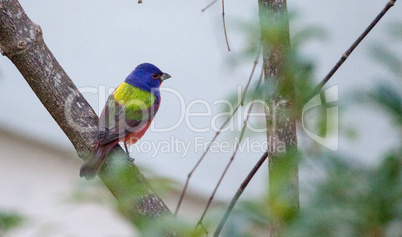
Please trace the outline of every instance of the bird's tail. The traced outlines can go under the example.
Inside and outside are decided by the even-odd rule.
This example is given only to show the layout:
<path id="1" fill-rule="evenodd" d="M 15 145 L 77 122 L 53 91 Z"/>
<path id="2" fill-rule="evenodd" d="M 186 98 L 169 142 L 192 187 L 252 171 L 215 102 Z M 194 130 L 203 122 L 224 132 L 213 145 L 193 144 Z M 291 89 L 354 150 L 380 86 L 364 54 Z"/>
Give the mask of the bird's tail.
<path id="1" fill-rule="evenodd" d="M 98 173 L 104 162 L 106 157 L 110 152 L 118 143 L 118 141 L 114 142 L 111 142 L 104 145 L 102 145 L 98 142 L 93 152 L 90 157 L 89 157 L 81 168 L 80 171 L 80 177 L 84 177 L 88 180 L 93 179 L 96 174 Z"/>

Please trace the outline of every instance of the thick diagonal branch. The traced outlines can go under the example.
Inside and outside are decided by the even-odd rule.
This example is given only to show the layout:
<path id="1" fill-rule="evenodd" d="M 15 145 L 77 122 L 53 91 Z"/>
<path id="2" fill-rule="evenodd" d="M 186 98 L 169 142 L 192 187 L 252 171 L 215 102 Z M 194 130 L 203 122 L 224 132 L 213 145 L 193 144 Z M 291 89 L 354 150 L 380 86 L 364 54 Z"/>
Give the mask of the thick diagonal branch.
<path id="1" fill-rule="evenodd" d="M 67 136 L 75 148 L 79 157 L 85 160 L 90 153 L 94 145 L 98 118 L 96 114 L 57 61 L 44 42 L 41 28 L 30 20 L 17 0 L 0 0 L 0 45 L 1 53 L 13 62 L 47 110 Z M 156 217 L 173 215 L 163 202 L 154 192 L 146 180 L 133 163 L 126 160 L 123 150 L 117 147 L 111 154 L 116 162 L 107 162 L 99 175 L 107 187 L 117 199 L 123 213 L 139 227 L 142 228 L 144 223 L 155 220 Z M 121 165 L 112 165 L 117 163 Z"/>

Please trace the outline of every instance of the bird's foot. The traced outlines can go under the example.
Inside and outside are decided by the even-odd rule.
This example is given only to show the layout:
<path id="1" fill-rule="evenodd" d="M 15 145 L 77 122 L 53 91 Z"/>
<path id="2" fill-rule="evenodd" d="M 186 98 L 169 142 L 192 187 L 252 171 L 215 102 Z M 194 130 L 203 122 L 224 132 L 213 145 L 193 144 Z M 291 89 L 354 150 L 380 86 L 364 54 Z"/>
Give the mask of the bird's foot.
<path id="1" fill-rule="evenodd" d="M 126 142 L 124 142 L 124 146 L 126 154 L 126 159 L 130 162 L 134 162 L 135 159 L 131 158 L 130 156 Z"/>
<path id="2" fill-rule="evenodd" d="M 132 159 L 128 153 L 126 153 L 126 160 L 130 162 L 134 162 L 135 160 L 133 157 Z"/>

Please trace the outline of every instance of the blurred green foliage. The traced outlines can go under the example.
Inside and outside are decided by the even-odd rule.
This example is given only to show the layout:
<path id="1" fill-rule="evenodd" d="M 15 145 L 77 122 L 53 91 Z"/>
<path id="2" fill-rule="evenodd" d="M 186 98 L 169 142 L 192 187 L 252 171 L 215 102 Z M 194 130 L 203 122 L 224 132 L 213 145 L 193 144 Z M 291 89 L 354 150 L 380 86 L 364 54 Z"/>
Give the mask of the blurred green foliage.
<path id="1" fill-rule="evenodd" d="M 370 109 L 375 109 L 381 113 L 383 121 L 389 121 L 391 126 L 399 136 L 394 137 L 396 145 L 376 158 L 380 163 L 372 167 L 358 162 L 352 157 L 339 152 L 331 153 L 317 146 L 305 147 L 294 156 L 298 156 L 301 165 L 308 161 L 315 163 L 324 177 L 314 183 L 314 188 L 303 196 L 308 197 L 303 201 L 299 212 L 291 215 L 286 214 L 286 209 L 279 208 L 286 197 L 274 198 L 267 188 L 266 194 L 261 198 L 250 199 L 242 202 L 234 211 L 221 236 L 269 236 L 269 226 L 278 216 L 283 215 L 288 216 L 282 219 L 282 226 L 279 236 L 334 236 L 345 237 L 376 236 L 397 237 L 402 236 L 402 101 L 401 74 L 402 62 L 399 55 L 384 46 L 375 46 L 370 58 L 383 67 L 385 72 L 393 78 L 381 78 L 379 83 L 370 90 L 362 91 L 358 89 L 354 92 L 359 96 L 353 97 L 360 105 Z M 312 90 L 311 83 L 303 83 L 313 79 L 314 64 L 303 60 L 295 60 L 294 53 L 292 58 L 295 69 L 295 90 L 298 98 L 304 98 L 303 92 Z M 324 127 L 325 113 L 316 113 L 315 115 L 321 118 L 316 121 L 318 127 Z M 284 164 L 284 168 L 278 171 L 278 175 L 286 177 L 286 170 L 290 169 L 292 164 Z M 275 185 L 268 188 L 276 190 Z M 402 32 L 399 28 L 399 37 Z M 310 190 L 301 190 L 305 192 Z"/>
<path id="2" fill-rule="evenodd" d="M 162 218 L 149 224 L 141 234 L 141 236 L 152 237 L 169 236 L 173 236 L 175 235 L 169 235 L 169 233 L 174 233 L 178 236 L 189 237 L 202 237 L 207 235 L 204 229 L 209 227 L 209 225 L 204 223 L 204 226 L 201 226 L 195 229 L 194 223 L 180 218 L 175 219 L 169 218 Z"/>
<path id="3" fill-rule="evenodd" d="M 23 223 L 25 219 L 22 215 L 18 214 L 15 212 L 8 212 L 0 211 L 0 236 L 4 235 L 7 232 L 18 227 Z"/>
<path id="4" fill-rule="evenodd" d="M 371 236 L 396 236 L 401 233 L 401 229 L 394 229 L 396 224 L 402 227 L 402 155 L 401 150 L 396 150 L 387 155 L 383 161 L 378 167 L 366 169 L 351 166 L 348 162 L 338 157 L 332 157 L 326 166 L 327 178 L 317 186 L 317 190 L 307 204 L 301 208 L 299 215 L 286 226 L 282 231 L 282 236 Z"/>
<path id="5" fill-rule="evenodd" d="M 310 197 L 302 205 L 299 213 L 284 219 L 280 236 L 337 236 L 341 237 L 378 236 L 397 237 L 402 235 L 402 136 L 400 136 L 399 145 L 377 158 L 381 161 L 377 166 L 369 167 L 363 164 L 353 163 L 353 157 L 343 156 L 338 153 L 329 154 L 323 151 L 315 151 L 315 162 L 321 164 L 321 172 L 325 173 L 325 178 L 317 182 L 313 191 L 306 196 Z M 268 236 L 269 224 L 280 209 L 276 208 L 285 198 L 272 199 L 267 189 L 266 195 L 259 199 L 251 199 L 243 202 L 232 215 L 222 236 Z M 384 117 L 390 117 L 394 128 L 402 132 L 401 114 L 401 106 L 402 102 L 401 91 L 390 85 L 383 84 L 366 93 L 366 98 L 375 102 L 384 112 Z M 299 158 L 301 163 L 308 159 L 310 154 L 299 152 Z M 285 165 L 278 175 L 285 174 L 289 166 Z"/>

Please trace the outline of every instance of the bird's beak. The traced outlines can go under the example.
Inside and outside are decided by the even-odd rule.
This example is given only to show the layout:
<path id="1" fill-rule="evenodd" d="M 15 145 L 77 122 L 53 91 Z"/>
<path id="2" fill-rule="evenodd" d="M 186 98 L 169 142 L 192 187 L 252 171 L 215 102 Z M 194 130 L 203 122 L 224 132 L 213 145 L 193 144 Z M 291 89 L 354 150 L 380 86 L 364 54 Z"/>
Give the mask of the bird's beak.
<path id="1" fill-rule="evenodd" d="M 167 80 L 168 79 L 172 77 L 167 73 L 163 73 L 161 77 L 161 81 Z"/>

